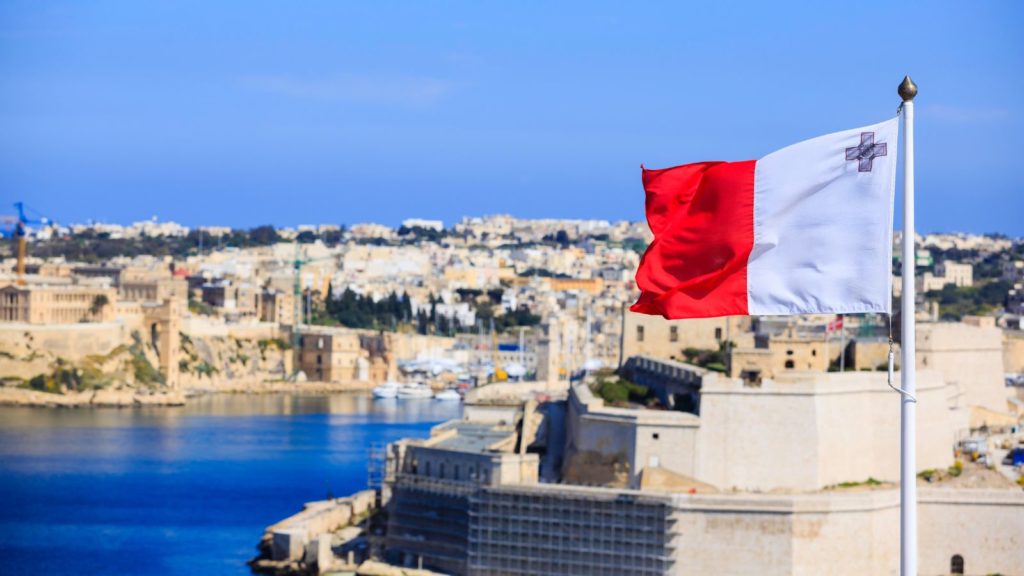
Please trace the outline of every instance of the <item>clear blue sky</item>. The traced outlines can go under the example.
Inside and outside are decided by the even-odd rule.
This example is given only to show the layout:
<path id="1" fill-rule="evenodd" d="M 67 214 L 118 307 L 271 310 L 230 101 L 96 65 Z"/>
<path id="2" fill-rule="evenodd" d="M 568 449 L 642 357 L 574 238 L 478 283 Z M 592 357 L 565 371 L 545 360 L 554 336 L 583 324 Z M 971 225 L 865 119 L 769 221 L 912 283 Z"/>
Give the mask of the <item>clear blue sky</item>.
<path id="1" fill-rule="evenodd" d="M 59 221 L 130 221 L 156 215 L 188 224 L 251 225 L 375 221 L 391 224 L 412 216 L 454 221 L 462 216 L 504 212 L 523 217 L 643 218 L 639 164 L 655 167 L 704 160 L 747 160 L 814 135 L 880 121 L 896 112 L 896 85 L 908 71 L 918 83 L 918 229 L 1024 234 L 1024 2 L 809 2 L 691 3 L 409 2 L 7 1 L 0 6 L 0 214 L 18 198 Z"/>

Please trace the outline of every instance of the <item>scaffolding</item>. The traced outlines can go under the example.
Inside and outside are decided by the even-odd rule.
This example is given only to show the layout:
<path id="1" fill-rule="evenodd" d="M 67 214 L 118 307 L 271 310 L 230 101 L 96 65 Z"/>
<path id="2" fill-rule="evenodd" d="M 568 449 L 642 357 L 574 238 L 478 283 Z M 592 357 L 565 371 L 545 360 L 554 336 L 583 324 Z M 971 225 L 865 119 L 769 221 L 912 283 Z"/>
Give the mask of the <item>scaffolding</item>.
<path id="1" fill-rule="evenodd" d="M 470 521 L 468 496 L 475 490 L 475 486 L 467 483 L 420 477 L 402 474 L 392 485 L 392 495 L 388 505 L 388 521 L 385 542 L 388 560 L 407 566 L 421 566 L 451 574 L 467 574 L 468 538 Z"/>
<path id="2" fill-rule="evenodd" d="M 380 442 L 373 442 L 368 449 L 367 458 L 367 484 L 368 488 L 379 492 L 382 486 L 384 480 L 387 467 L 387 444 Z"/>
<path id="3" fill-rule="evenodd" d="M 604 575 L 662 575 L 671 572 L 674 550 L 671 507 L 667 502 L 610 492 L 606 493 L 568 490 L 524 490 L 495 488 L 480 490 L 470 498 L 469 573 L 474 576 L 534 575 L 545 576 L 581 574 Z"/>

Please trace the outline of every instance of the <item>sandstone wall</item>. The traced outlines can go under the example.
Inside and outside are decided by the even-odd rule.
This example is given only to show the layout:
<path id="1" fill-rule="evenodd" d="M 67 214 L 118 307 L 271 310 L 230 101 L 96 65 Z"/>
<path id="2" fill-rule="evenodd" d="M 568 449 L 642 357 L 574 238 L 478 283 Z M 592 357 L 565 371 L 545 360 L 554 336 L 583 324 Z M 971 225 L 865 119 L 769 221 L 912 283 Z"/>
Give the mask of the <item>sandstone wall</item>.
<path id="1" fill-rule="evenodd" d="M 917 326 L 917 358 L 918 368 L 940 371 L 947 382 L 957 388 L 964 406 L 979 406 L 1000 412 L 1007 412 L 1003 359 L 1004 355 L 1002 331 L 994 327 L 971 326 L 963 323 L 922 323 Z"/>
<path id="2" fill-rule="evenodd" d="M 965 574 L 994 574 L 1015 575 L 1024 574 L 1024 493 L 1017 490 L 954 490 L 932 489 L 919 491 L 919 519 L 920 573 L 930 575 L 949 574 L 952 556 L 959 555 L 964 558 Z"/>
<path id="3" fill-rule="evenodd" d="M 861 481 L 871 477 L 881 480 L 898 480 L 899 396 L 887 387 L 884 373 L 848 373 L 792 375 L 783 380 L 767 380 L 759 387 L 745 387 L 740 381 L 711 376 L 704 379 L 697 453 L 696 478 L 718 487 L 753 492 L 779 490 L 816 490 L 842 482 Z M 935 372 L 918 372 L 918 469 L 945 467 L 952 463 L 953 432 L 943 382 Z"/>

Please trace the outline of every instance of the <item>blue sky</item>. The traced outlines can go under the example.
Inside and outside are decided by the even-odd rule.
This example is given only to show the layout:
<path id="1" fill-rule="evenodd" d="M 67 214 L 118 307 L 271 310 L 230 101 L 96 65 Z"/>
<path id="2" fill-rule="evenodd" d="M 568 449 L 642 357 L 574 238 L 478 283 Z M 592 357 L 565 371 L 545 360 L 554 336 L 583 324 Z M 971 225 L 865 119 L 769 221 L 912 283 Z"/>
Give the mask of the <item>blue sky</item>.
<path id="1" fill-rule="evenodd" d="M 415 2 L 6 1 L 0 4 L 0 214 L 19 199 L 59 221 L 130 221 L 155 215 L 193 225 L 252 225 L 376 221 L 391 224 L 412 216 L 454 221 L 464 216 L 506 212 L 521 217 L 643 218 L 639 164 L 657 167 L 703 160 L 748 160 L 804 138 L 883 120 L 896 112 L 896 85 L 908 71 L 918 83 L 918 230 L 1024 233 L 1024 2 L 681 3 Z"/>

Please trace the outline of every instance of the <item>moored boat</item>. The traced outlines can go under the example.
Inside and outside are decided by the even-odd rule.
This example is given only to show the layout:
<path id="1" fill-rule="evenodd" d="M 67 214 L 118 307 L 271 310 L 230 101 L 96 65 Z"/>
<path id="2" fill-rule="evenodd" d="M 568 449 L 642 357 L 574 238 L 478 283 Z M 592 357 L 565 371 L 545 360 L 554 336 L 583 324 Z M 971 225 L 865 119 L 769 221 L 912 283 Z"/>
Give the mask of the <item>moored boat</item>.
<path id="1" fill-rule="evenodd" d="M 434 397 L 436 400 L 445 401 L 460 401 L 461 397 L 459 393 L 455 390 L 451 389 L 445 389 L 435 394 Z"/>
<path id="2" fill-rule="evenodd" d="M 407 384 L 400 386 L 397 390 L 397 397 L 401 399 L 413 399 L 430 398 L 434 395 L 429 387 L 423 384 Z"/>
<path id="3" fill-rule="evenodd" d="M 374 398 L 381 399 L 389 399 L 397 397 L 400 386 L 399 384 L 392 382 L 387 382 L 374 388 L 372 392 Z"/>

